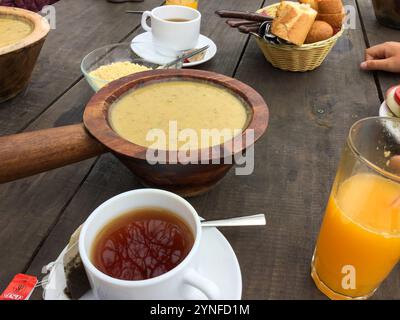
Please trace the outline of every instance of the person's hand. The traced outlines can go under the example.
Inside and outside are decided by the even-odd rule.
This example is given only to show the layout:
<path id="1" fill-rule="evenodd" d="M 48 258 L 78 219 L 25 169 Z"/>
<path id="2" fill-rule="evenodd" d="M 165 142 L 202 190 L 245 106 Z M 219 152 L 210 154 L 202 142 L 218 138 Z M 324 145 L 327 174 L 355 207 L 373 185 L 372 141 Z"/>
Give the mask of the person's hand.
<path id="1" fill-rule="evenodd" d="M 391 72 L 400 72 L 400 42 L 387 42 L 372 47 L 366 50 L 366 61 L 360 64 L 363 70 L 379 70 Z"/>

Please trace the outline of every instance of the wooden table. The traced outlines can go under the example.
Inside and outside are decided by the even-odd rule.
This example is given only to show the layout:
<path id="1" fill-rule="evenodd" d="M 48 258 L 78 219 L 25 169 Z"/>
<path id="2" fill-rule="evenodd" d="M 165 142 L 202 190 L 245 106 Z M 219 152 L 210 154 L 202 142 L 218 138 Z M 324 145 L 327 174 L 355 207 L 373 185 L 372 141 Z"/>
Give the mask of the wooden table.
<path id="1" fill-rule="evenodd" d="M 385 90 L 400 79 L 398 75 L 362 72 L 358 69 L 366 46 L 388 40 L 400 40 L 400 32 L 379 26 L 374 17 L 370 0 L 345 0 L 346 4 L 356 6 L 358 14 L 356 30 L 347 30 L 323 65 L 315 71 L 306 73 L 288 73 L 273 68 L 264 58 L 253 40 L 229 28 L 213 12 L 218 9 L 255 10 L 273 2 L 260 0 L 200 0 L 200 9 L 203 15 L 202 33 L 212 38 L 218 46 L 218 53 L 215 58 L 200 67 L 234 77 L 250 85 L 263 95 L 269 106 L 271 117 L 266 136 L 255 146 L 255 172 L 249 176 L 234 176 L 233 171 L 211 192 L 189 200 L 203 217 L 210 218 L 265 212 L 268 218 L 268 227 L 259 229 L 241 228 L 221 230 L 234 248 L 241 266 L 243 278 L 243 299 L 324 299 L 323 295 L 316 289 L 310 277 L 310 262 L 324 210 L 343 144 L 351 124 L 363 117 L 376 115 Z M 66 244 L 71 234 L 99 204 L 118 193 L 142 187 L 138 182 L 117 159 L 109 154 L 100 157 L 0 186 L 0 290 L 4 289 L 15 274 L 21 272 L 40 276 L 42 266 L 55 259 Z M 143 10 L 160 5 L 162 0 L 147 0 L 143 3 L 117 5 L 98 0 L 61 0 L 57 5 L 57 29 L 51 31 L 38 62 L 29 89 L 15 99 L 0 105 L 0 134 L 3 135 L 81 122 L 84 106 L 93 93 L 80 72 L 80 62 L 84 55 L 94 49 L 107 44 L 129 40 L 141 31 L 139 16 L 123 14 L 126 9 Z M 378 291 L 374 298 L 400 299 L 400 273 L 396 269 Z M 32 296 L 38 300 L 42 297 L 39 289 Z"/>

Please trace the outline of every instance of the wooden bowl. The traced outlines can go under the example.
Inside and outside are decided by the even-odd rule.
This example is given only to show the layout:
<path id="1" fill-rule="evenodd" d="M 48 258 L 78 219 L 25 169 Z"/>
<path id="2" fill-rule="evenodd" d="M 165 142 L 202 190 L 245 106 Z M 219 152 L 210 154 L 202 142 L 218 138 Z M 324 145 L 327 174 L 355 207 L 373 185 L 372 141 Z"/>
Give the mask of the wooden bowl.
<path id="1" fill-rule="evenodd" d="M 186 197 L 200 194 L 208 190 L 221 180 L 233 165 L 233 156 L 243 153 L 257 141 L 264 133 L 268 124 L 268 108 L 262 97 L 252 88 L 237 80 L 216 73 L 197 70 L 155 70 L 138 73 L 115 81 L 106 86 L 93 96 L 87 105 L 84 114 L 84 124 L 79 124 L 35 131 L 0 137 L 0 183 L 11 181 L 80 161 L 91 158 L 110 151 L 126 165 L 141 181 L 144 185 L 172 191 Z M 197 162 L 188 164 L 175 160 L 178 151 L 165 151 L 167 161 L 160 163 L 152 164 L 147 161 L 147 152 L 155 152 L 150 149 L 127 141 L 114 132 L 109 123 L 109 110 L 111 105 L 126 92 L 150 83 L 171 81 L 172 80 L 190 80 L 211 83 L 226 89 L 243 100 L 248 109 L 248 119 L 247 126 L 241 135 L 235 136 L 228 144 L 197 150 L 192 155 L 196 159 L 201 159 L 201 163 Z M 253 139 L 241 139 L 249 133 L 254 133 Z"/>
<path id="2" fill-rule="evenodd" d="M 169 190 L 184 196 L 194 196 L 205 192 L 221 180 L 233 165 L 223 160 L 238 153 L 243 152 L 263 135 L 267 127 L 269 117 L 268 108 L 264 100 L 254 89 L 235 79 L 211 72 L 196 70 L 156 70 L 135 74 L 118 80 L 105 87 L 92 97 L 85 109 L 84 116 L 84 124 L 88 131 L 99 141 L 111 151 L 141 180 L 144 185 Z M 114 101 L 129 90 L 133 90 L 146 84 L 163 81 L 178 80 L 190 80 L 206 82 L 223 87 L 244 100 L 249 109 L 249 119 L 248 124 L 241 137 L 236 137 L 233 141 L 234 148 L 230 150 L 221 146 L 214 147 L 197 151 L 197 156 L 201 155 L 202 164 L 183 164 L 168 160 L 162 164 L 149 164 L 146 158 L 148 148 L 126 141 L 113 131 L 109 123 L 109 108 Z M 254 133 L 254 141 L 246 145 L 246 140 L 242 139 L 251 129 Z M 167 159 L 176 159 L 176 151 L 166 151 Z M 217 160 L 218 164 L 214 164 Z"/>
<path id="3" fill-rule="evenodd" d="M 24 89 L 27 85 L 46 37 L 50 29 L 50 27 L 46 19 L 42 18 L 40 15 L 27 10 L 16 8 L 12 8 L 0 6 L 0 17 L 4 17 L 21 20 L 28 23 L 32 26 L 32 32 L 28 36 L 17 42 L 0 48 L 0 103 L 14 97 Z"/>

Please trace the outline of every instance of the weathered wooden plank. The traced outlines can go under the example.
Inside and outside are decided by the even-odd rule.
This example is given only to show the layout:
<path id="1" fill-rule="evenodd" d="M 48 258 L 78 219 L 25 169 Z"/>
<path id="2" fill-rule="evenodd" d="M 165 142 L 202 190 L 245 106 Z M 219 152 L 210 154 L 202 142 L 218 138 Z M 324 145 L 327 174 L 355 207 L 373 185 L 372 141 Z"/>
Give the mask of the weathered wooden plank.
<path id="1" fill-rule="evenodd" d="M 373 6 L 371 0 L 357 0 L 358 5 L 364 27 L 365 36 L 369 46 L 376 45 L 388 41 L 400 41 L 400 34 L 399 30 L 391 29 L 380 25 L 376 19 L 374 12 Z M 399 74 L 384 72 L 376 72 L 377 78 L 379 85 L 379 92 L 382 98 L 385 94 L 388 88 L 400 82 L 400 76 Z"/>
<path id="2" fill-rule="evenodd" d="M 58 219 L 61 212 L 84 180 L 94 161 L 93 159 L 59 169 L 50 171 L 33 177 L 6 184 L 0 185 L 0 254 L 10 259 L 3 259 L 0 264 L 0 292 L 11 279 L 13 275 L 26 269 L 36 251 Z M 60 44 L 60 51 L 50 52 L 44 52 L 41 58 L 45 61 L 52 61 L 56 59 L 52 69 L 47 71 L 56 73 L 59 68 L 61 73 L 65 71 L 61 66 L 65 65 L 74 75 L 69 75 L 71 81 L 81 80 L 64 95 L 27 127 L 25 131 L 54 127 L 81 122 L 84 107 L 92 95 L 92 91 L 80 74 L 79 65 L 81 59 L 90 49 L 88 43 L 85 47 L 76 33 L 72 36 L 70 27 L 59 21 L 59 34 L 55 34 L 54 42 Z M 130 16 L 129 28 L 114 28 L 113 21 L 117 12 L 122 20 L 126 17 L 124 13 L 125 5 L 106 4 L 112 14 L 102 20 L 93 19 L 89 25 L 88 20 L 83 18 L 75 4 L 81 5 L 81 10 L 89 14 L 87 2 L 74 1 L 71 10 L 69 6 L 57 6 L 57 11 L 61 21 L 67 21 L 78 30 L 84 29 L 90 34 L 98 32 L 103 33 L 90 46 L 103 45 L 116 41 L 128 36 L 140 23 L 140 16 Z M 39 99 L 36 95 L 43 95 L 41 87 L 64 86 L 65 91 L 71 83 L 67 82 L 62 77 L 55 79 L 53 75 L 48 75 L 39 81 L 40 87 L 29 88 L 34 96 L 25 98 L 29 101 Z M 28 118 L 22 115 L 20 120 L 0 115 L 1 121 L 7 122 L 11 125 L 25 125 Z M 100 8 L 104 17 L 107 13 L 104 7 L 105 1 L 101 1 L 99 9 L 93 4 L 96 8 L 93 12 L 98 15 Z M 162 4 L 160 0 L 145 1 L 148 6 Z M 68 39 L 68 45 L 64 53 L 61 42 L 65 41 L 65 35 Z M 106 33 L 104 22 L 111 24 L 110 30 Z M 142 4 L 137 8 L 144 8 Z M 60 31 L 65 28 L 64 34 Z M 0 113 L 5 111 L 1 108 Z"/>
<path id="3" fill-rule="evenodd" d="M 315 287 L 309 276 L 309 266 L 325 205 L 343 144 L 350 125 L 359 118 L 375 114 L 379 99 L 372 75 L 359 71 L 359 66 L 365 47 L 362 33 L 359 29 L 346 32 L 321 68 L 313 72 L 302 74 L 289 73 L 274 69 L 265 60 L 252 40 L 241 61 L 236 76 L 262 93 L 269 104 L 271 112 L 271 124 L 266 136 L 256 147 L 255 172 L 250 176 L 234 176 L 233 171 L 213 190 L 205 195 L 190 200 L 201 215 L 208 218 L 238 215 L 265 211 L 268 216 L 268 227 L 264 229 L 227 229 L 223 230 L 238 255 L 242 268 L 244 284 L 244 298 L 299 299 L 313 298 L 318 299 L 325 298 Z M 72 232 L 96 206 L 112 196 L 121 192 L 139 187 L 138 183 L 118 161 L 108 154 L 101 158 L 65 210 L 28 269 L 29 273 L 37 274 L 42 266 L 56 257 Z M 378 292 L 376 298 L 399 298 L 400 277 L 394 272 Z M 204 67 L 220 68 L 225 59 L 221 59 L 219 64 Z M 228 34 L 235 31 L 227 29 Z M 354 1 L 345 1 L 353 5 Z"/>
<path id="4" fill-rule="evenodd" d="M 33 274 L 40 275 L 41 268 L 49 262 L 55 260 L 60 252 L 66 245 L 70 236 L 77 227 L 84 222 L 86 218 L 96 207 L 109 198 L 122 192 L 134 189 L 139 188 L 140 184 L 127 168 L 120 163 L 114 156 L 108 154 L 102 156 L 71 202 L 62 213 L 61 217 L 47 238 L 27 271 L 28 274 Z M 31 299 L 36 299 L 41 298 L 42 292 L 38 288 Z"/>
<path id="5" fill-rule="evenodd" d="M 67 206 L 65 213 L 59 206 L 53 209 L 53 218 L 61 214 L 61 218 L 50 236 L 44 243 L 28 272 L 40 275 L 41 266 L 55 258 L 60 250 L 66 243 L 70 234 L 87 216 L 96 206 L 108 198 L 123 191 L 140 187 L 137 182 L 116 159 L 109 155 L 100 160 L 95 167 L 95 171 L 91 176 L 95 177 L 83 183 L 82 190 L 76 194 L 77 199 Z M 260 6 L 261 0 L 254 0 L 246 2 L 237 1 L 211 2 L 203 2 L 200 9 L 206 22 L 203 24 L 202 33 L 212 37 L 220 47 L 217 56 L 203 67 L 213 69 L 231 76 L 239 61 L 242 50 L 247 38 L 243 35 L 238 35 L 236 31 L 227 29 L 222 21 L 215 17 L 213 13 L 217 8 L 241 8 L 245 10 L 254 10 Z M 64 114 L 60 110 L 69 104 L 69 100 L 75 95 L 75 91 L 88 90 L 87 86 L 82 80 L 62 98 L 66 100 L 57 107 L 51 107 L 40 119 L 48 117 L 49 112 L 59 113 Z M 85 96 L 77 97 L 76 103 L 80 105 L 80 111 L 90 95 L 90 90 Z M 42 189 L 52 188 L 52 180 L 44 179 Z M 82 178 L 90 167 L 81 168 L 82 172 L 76 174 Z M 67 122 L 77 122 L 78 116 L 72 119 L 63 119 Z M 60 203 L 65 203 L 64 196 L 60 196 Z M 17 263 L 14 263 L 13 274 L 17 268 Z M 36 292 L 35 297 L 40 297 L 41 292 Z M 51 122 L 46 122 L 45 126 L 52 126 Z M 68 168 L 55 170 L 55 172 L 66 170 Z M 107 180 L 116 179 L 114 184 Z M 79 210 L 71 210 L 76 205 Z M 25 251 L 25 247 L 16 250 Z M 40 235 L 44 240 L 47 235 Z M 5 193 L 5 197 L 10 195 Z"/>
<path id="6" fill-rule="evenodd" d="M 143 3 L 133 4 L 128 3 L 116 5 L 105 1 L 89 0 L 64 0 L 56 3 L 56 29 L 50 32 L 37 63 L 30 84 L 25 92 L 14 99 L 0 104 L 0 135 L 15 133 L 23 129 L 47 108 L 81 77 L 80 63 L 85 54 L 101 46 L 118 42 L 125 38 L 138 24 L 140 16 L 124 14 L 125 10 L 133 7 L 139 11 L 163 2 L 159 0 L 147 1 Z"/>
<path id="7" fill-rule="evenodd" d="M 202 15 L 202 22 L 201 32 L 210 38 L 216 43 L 218 50 L 216 56 L 207 63 L 197 66 L 196 69 L 200 69 L 213 71 L 227 75 L 232 76 L 241 56 L 243 48 L 248 39 L 248 36 L 237 32 L 237 30 L 228 27 L 223 20 L 215 15 L 216 10 L 224 8 L 247 11 L 248 10 L 254 10 L 262 5 L 263 0 L 249 0 L 245 1 L 241 0 L 227 0 L 211 1 L 199 1 L 200 10 Z"/>
<path id="8" fill-rule="evenodd" d="M 256 150 L 256 162 L 260 168 L 248 179 L 253 188 L 236 195 L 244 199 L 249 199 L 253 207 L 266 209 L 272 217 L 268 230 L 268 237 L 261 233 L 252 233 L 252 242 L 260 244 L 267 242 L 263 252 L 253 251 L 253 262 L 261 265 L 264 260 L 265 267 L 253 268 L 251 273 L 247 274 L 248 270 L 244 270 L 246 283 L 245 297 L 250 298 L 296 299 L 325 298 L 316 289 L 309 275 L 311 258 L 323 213 L 342 147 L 351 124 L 358 119 L 375 114 L 379 99 L 372 75 L 360 71 L 359 66 L 365 47 L 363 35 L 358 23 L 358 29 L 346 31 L 322 66 L 313 72 L 298 74 L 283 72 L 273 68 L 267 63 L 252 41 L 239 66 L 236 77 L 251 85 L 263 95 L 270 107 L 271 116 L 270 127 L 266 136 Z M 398 275 L 389 279 L 375 297 L 380 298 L 400 298 L 399 283 L 400 279 Z M 240 241 L 240 234 L 231 232 L 229 239 L 234 245 L 240 261 L 248 261 L 251 255 L 248 251 L 249 241 Z M 216 209 L 221 208 L 213 194 L 207 199 Z M 231 199 L 224 196 L 224 204 L 230 204 Z M 354 1 L 344 1 L 348 4 L 355 5 Z M 260 279 L 265 279 L 264 285 L 260 285 Z M 234 185 L 240 185 L 237 180 Z M 253 210 L 243 208 L 248 212 Z"/>
<path id="9" fill-rule="evenodd" d="M 9 259 L 2 259 L 0 263 L 0 286 L 1 290 L 10 281 L 13 275 L 24 270 L 43 239 L 54 224 L 63 208 L 68 202 L 84 179 L 94 160 L 88 160 L 81 163 L 69 166 L 59 170 L 54 170 L 22 180 L 0 185 L 0 254 Z M 31 130 L 76 122 L 82 117 L 83 102 L 91 96 L 91 89 L 83 82 L 72 89 L 70 95 L 60 100 L 42 116 L 40 120 L 32 124 L 29 128 Z"/>

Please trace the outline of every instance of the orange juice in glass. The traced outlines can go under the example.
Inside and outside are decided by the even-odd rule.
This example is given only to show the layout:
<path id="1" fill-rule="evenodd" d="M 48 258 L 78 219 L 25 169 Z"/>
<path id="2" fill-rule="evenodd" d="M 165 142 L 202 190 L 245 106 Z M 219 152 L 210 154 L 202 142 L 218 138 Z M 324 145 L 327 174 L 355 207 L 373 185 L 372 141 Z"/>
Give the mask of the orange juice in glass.
<path id="1" fill-rule="evenodd" d="M 166 5 L 180 5 L 190 7 L 194 9 L 198 9 L 198 0 L 166 0 Z"/>
<path id="2" fill-rule="evenodd" d="M 312 261 L 312 269 L 311 274 L 317 287 L 331 299 L 365 299 L 371 296 L 391 271 L 400 259 L 400 164 L 400 128 L 400 120 L 391 118 L 369 118 L 358 121 L 351 128 L 328 203 Z"/>

